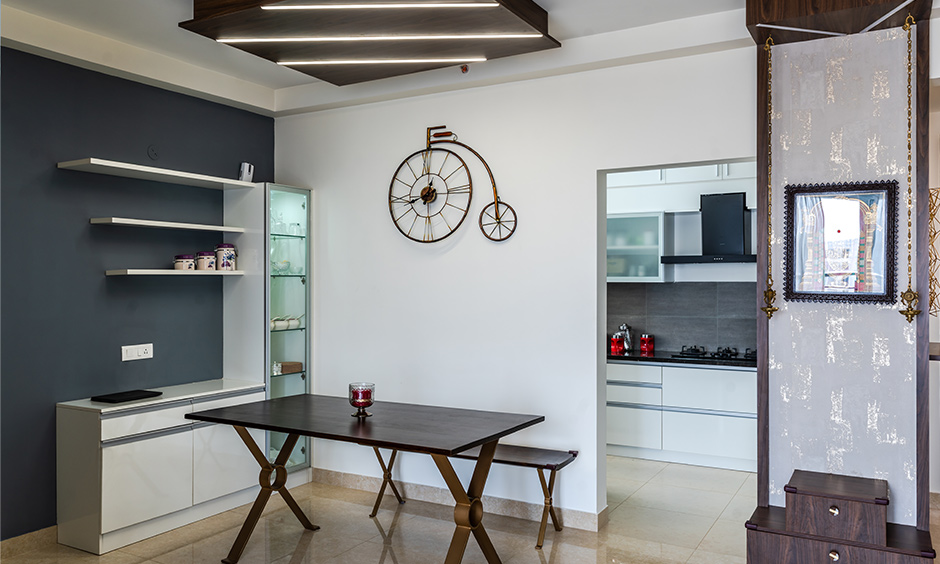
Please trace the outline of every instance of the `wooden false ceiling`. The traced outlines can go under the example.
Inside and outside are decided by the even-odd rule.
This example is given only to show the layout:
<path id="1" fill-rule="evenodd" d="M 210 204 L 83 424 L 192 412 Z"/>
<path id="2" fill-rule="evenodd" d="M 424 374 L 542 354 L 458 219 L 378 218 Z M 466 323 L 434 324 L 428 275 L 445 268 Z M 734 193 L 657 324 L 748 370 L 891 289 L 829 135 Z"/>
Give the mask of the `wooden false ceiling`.
<path id="1" fill-rule="evenodd" d="M 398 59 L 484 57 L 488 60 L 558 47 L 560 43 L 548 35 L 548 14 L 532 0 L 499 0 L 500 6 L 488 8 L 439 8 L 319 10 L 264 10 L 262 6 L 277 5 L 338 3 L 347 4 L 387 3 L 393 0 L 194 0 L 194 19 L 179 23 L 181 27 L 215 40 L 227 38 L 263 38 L 278 37 L 477 34 L 542 33 L 537 38 L 381 41 L 362 41 L 258 43 L 234 43 L 229 45 L 275 62 L 293 60 Z M 300 65 L 290 67 L 330 83 L 341 86 L 451 66 L 459 63 L 439 63 L 310 66 Z M 442 2 L 442 0 L 408 0 L 412 2 Z"/>
<path id="2" fill-rule="evenodd" d="M 750 33 L 758 44 L 764 44 L 768 36 L 772 36 L 775 44 L 787 43 L 817 39 L 827 36 L 814 33 L 757 27 L 759 23 L 794 28 L 848 34 L 859 33 L 903 4 L 904 0 L 746 0 L 746 23 Z M 930 18 L 932 0 L 915 0 L 872 29 L 876 30 L 902 26 L 909 12 L 917 22 Z"/>

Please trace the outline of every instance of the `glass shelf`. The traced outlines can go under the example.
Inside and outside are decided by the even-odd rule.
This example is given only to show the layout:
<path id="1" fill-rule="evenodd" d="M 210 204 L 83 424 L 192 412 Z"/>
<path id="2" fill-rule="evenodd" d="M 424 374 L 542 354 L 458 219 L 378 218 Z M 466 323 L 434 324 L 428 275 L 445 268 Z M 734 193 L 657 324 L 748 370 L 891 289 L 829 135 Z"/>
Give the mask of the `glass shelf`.
<path id="1" fill-rule="evenodd" d="M 304 235 L 282 234 L 274 233 L 270 233 L 270 237 L 274 239 L 278 238 L 299 239 L 304 239 L 307 237 Z"/>
<path id="2" fill-rule="evenodd" d="M 271 274 L 270 277 L 273 278 L 302 278 L 306 277 L 306 274 Z"/>
<path id="3" fill-rule="evenodd" d="M 300 328 L 276 330 L 270 330 L 270 333 L 282 333 L 289 332 L 304 331 L 307 329 L 304 327 L 300 327 Z"/>
<path id="4" fill-rule="evenodd" d="M 305 379 L 306 371 L 301 371 L 299 372 L 294 372 L 281 374 L 271 375 L 272 378 L 278 378 L 284 376 L 292 376 L 301 375 L 301 377 Z"/>

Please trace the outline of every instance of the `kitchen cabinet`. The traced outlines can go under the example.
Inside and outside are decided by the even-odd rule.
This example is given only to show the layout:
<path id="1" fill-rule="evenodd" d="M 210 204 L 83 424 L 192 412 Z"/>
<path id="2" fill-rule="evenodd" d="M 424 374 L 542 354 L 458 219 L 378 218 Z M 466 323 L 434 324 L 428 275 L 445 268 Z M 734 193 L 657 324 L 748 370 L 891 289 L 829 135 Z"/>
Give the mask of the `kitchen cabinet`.
<path id="1" fill-rule="evenodd" d="M 752 471 L 756 465 L 756 369 L 750 368 L 706 366 L 700 365 L 668 365 L 645 362 L 620 361 L 607 363 L 607 441 L 609 454 Z"/>
<path id="2" fill-rule="evenodd" d="M 258 486 L 258 467 L 251 454 L 230 427 L 195 423 L 184 418 L 186 413 L 261 400 L 265 398 L 264 383 L 213 380 L 157 389 L 163 394 L 156 398 L 118 404 L 107 404 L 84 399 L 56 404 L 56 469 L 58 542 L 96 554 L 101 554 L 177 527 L 250 502 Z M 256 440 L 264 440 L 263 431 L 251 431 Z"/>
<path id="3" fill-rule="evenodd" d="M 663 213 L 645 213 L 641 214 L 619 214 L 609 215 L 607 219 L 607 282 L 662 282 L 666 280 L 664 266 L 661 262 L 661 257 L 666 253 L 672 253 L 671 241 L 665 239 L 665 217 Z"/>
<path id="4" fill-rule="evenodd" d="M 266 295 L 268 324 L 266 342 L 266 362 L 268 369 L 268 395 L 272 398 L 308 393 L 312 387 L 309 376 L 310 350 L 310 335 L 308 330 L 310 317 L 310 248 L 309 244 L 310 222 L 310 190 L 274 184 L 265 184 L 266 207 L 268 219 L 266 232 L 268 267 Z M 298 442 L 288 461 L 288 469 L 295 469 L 309 466 L 310 440 L 306 437 Z M 269 431 L 268 444 L 268 457 L 274 461 L 288 435 Z"/>

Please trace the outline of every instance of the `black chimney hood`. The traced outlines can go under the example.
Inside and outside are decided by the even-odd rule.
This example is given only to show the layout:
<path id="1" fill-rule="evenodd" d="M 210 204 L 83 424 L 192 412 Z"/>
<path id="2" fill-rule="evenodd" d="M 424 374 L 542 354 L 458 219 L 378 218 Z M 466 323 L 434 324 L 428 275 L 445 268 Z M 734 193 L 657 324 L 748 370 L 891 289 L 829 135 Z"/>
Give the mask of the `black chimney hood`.
<path id="1" fill-rule="evenodd" d="M 704 194 L 700 196 L 700 205 L 702 232 L 702 255 L 681 255 L 661 257 L 661 263 L 666 264 L 744 263 L 756 263 L 756 254 L 745 254 L 750 247 L 749 235 L 750 230 L 744 192 L 721 194 Z"/>

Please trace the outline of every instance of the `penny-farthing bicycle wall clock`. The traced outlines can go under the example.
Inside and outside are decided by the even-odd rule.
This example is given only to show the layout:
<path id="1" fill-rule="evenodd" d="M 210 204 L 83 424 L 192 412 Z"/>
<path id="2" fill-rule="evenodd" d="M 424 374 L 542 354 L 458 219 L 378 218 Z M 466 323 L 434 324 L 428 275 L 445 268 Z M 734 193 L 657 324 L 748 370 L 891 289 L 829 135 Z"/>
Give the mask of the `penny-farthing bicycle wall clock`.
<path id="1" fill-rule="evenodd" d="M 479 227 L 487 238 L 494 241 L 504 241 L 514 233 L 517 222 L 514 208 L 500 200 L 492 170 L 480 154 L 468 145 L 458 141 L 455 133 L 446 130 L 446 126 L 428 127 L 426 147 L 411 154 L 400 165 L 392 178 L 389 190 L 389 208 L 392 219 L 399 231 L 409 239 L 423 243 L 431 243 L 445 239 L 459 228 L 468 214 L 472 197 L 472 180 L 469 169 L 463 158 L 453 150 L 440 146 L 446 144 L 462 147 L 479 159 L 488 173 L 493 192 L 493 201 L 484 207 L 479 217 Z"/>

